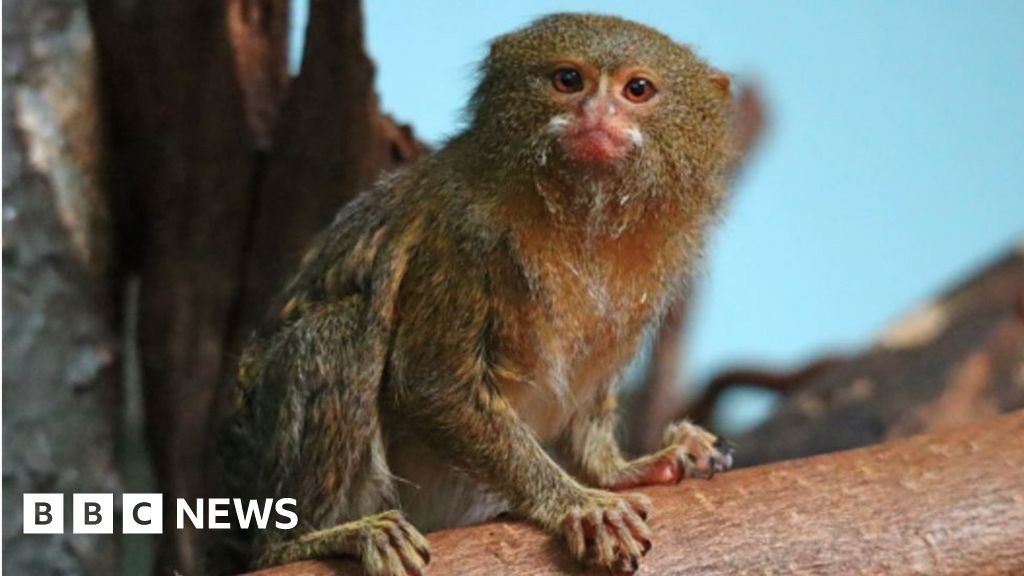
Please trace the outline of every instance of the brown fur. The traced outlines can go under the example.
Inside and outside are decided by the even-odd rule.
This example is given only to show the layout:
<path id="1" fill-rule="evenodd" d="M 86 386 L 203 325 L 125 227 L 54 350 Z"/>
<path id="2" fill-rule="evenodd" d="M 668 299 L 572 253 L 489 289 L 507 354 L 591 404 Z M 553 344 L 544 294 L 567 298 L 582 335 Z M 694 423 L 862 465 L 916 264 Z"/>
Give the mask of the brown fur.
<path id="1" fill-rule="evenodd" d="M 556 14 L 494 41 L 470 108 L 470 127 L 435 154 L 390 177 L 346 207 L 308 252 L 274 319 L 249 345 L 241 365 L 236 407 L 224 448 L 232 488 L 256 495 L 298 497 L 300 526 L 293 534 L 270 530 L 257 535 L 251 556 L 260 565 L 328 554 L 357 554 L 371 573 L 388 574 L 418 570 L 426 562 L 417 533 L 399 516 L 360 518 L 396 508 L 422 530 L 481 520 L 505 509 L 565 535 L 572 554 L 609 567 L 635 569 L 646 531 L 643 499 L 593 489 L 647 476 L 651 459 L 627 464 L 614 442 L 616 380 L 698 255 L 704 231 L 717 211 L 729 156 L 726 134 L 729 99 L 718 74 L 685 48 L 650 28 L 612 17 Z M 549 91 L 550 63 L 572 59 L 612 76 L 640 66 L 658 79 L 658 103 L 629 110 L 643 141 L 627 159 L 612 166 L 585 167 L 564 158 L 547 124 L 565 109 Z M 548 453 L 567 463 L 576 478 L 562 469 Z M 657 462 L 667 463 L 677 452 L 666 452 Z M 600 528 L 589 545 L 583 538 Z"/>

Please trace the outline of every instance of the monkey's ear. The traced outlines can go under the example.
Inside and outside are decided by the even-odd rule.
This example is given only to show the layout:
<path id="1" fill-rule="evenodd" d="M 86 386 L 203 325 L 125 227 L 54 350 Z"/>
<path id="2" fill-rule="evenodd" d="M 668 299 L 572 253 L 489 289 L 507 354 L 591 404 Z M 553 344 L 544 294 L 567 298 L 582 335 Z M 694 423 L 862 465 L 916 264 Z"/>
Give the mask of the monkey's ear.
<path id="1" fill-rule="evenodd" d="M 709 79 L 714 86 L 720 90 L 723 96 L 730 96 L 731 92 L 731 80 L 727 74 L 716 69 L 712 69 L 709 75 Z"/>

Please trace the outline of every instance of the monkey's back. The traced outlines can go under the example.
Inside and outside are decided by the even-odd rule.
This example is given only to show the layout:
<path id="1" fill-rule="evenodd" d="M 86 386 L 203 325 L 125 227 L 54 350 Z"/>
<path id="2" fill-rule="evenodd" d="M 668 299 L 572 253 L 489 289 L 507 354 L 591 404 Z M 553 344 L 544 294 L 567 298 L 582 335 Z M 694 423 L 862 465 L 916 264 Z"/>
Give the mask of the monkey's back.
<path id="1" fill-rule="evenodd" d="M 416 209 L 417 200 L 408 198 L 410 174 L 397 174 L 384 180 L 346 205 L 312 243 L 295 275 L 273 304 L 271 311 L 244 346 L 217 444 L 216 471 L 220 485 L 229 496 L 248 498 L 299 498 L 300 526 L 326 525 L 377 507 L 377 502 L 392 497 L 364 485 L 363 502 L 353 501 L 334 507 L 339 492 L 355 492 L 347 469 L 381 469 L 383 454 L 368 451 L 380 419 L 376 407 L 393 310 L 392 301 L 409 244 L 406 218 Z M 236 531 L 221 540 L 210 557 L 217 572 L 239 571 L 252 562 L 253 540 L 270 534 Z M 309 461 L 333 457 L 334 463 Z"/>

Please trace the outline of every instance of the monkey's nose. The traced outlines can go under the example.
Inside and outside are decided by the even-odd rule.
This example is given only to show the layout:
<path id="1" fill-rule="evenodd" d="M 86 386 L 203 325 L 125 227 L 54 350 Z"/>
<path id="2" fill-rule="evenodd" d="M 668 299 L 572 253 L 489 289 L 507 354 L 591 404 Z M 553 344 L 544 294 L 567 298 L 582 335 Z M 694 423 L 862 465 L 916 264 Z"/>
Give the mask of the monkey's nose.
<path id="1" fill-rule="evenodd" d="M 589 124 L 600 124 L 604 118 L 613 117 L 619 114 L 618 105 L 613 98 L 603 95 L 596 95 L 587 99 L 584 103 L 582 109 L 582 115 L 584 120 Z"/>

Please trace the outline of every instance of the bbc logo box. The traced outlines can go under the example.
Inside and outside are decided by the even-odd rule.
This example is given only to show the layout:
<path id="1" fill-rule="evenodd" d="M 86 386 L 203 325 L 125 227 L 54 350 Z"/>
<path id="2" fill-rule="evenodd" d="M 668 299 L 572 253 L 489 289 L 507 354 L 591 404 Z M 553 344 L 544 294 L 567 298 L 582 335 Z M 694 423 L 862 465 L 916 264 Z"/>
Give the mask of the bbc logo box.
<path id="1" fill-rule="evenodd" d="M 77 493 L 72 495 L 72 532 L 78 534 L 113 534 L 116 512 L 113 494 L 89 493 Z M 64 494 L 25 493 L 23 497 L 23 534 L 61 534 L 65 532 Z M 125 534 L 159 534 L 162 530 L 163 499 L 161 494 L 135 494 L 130 493 L 122 495 L 121 531 Z"/>
<path id="2" fill-rule="evenodd" d="M 64 532 L 63 502 L 64 498 L 63 494 L 49 494 L 25 493 L 23 497 L 23 534 L 60 534 Z"/>
<path id="3" fill-rule="evenodd" d="M 124 493 L 122 499 L 122 533 L 127 534 L 162 534 L 163 512 L 163 498 L 161 494 L 155 493 L 150 494 L 142 493 Z"/>

